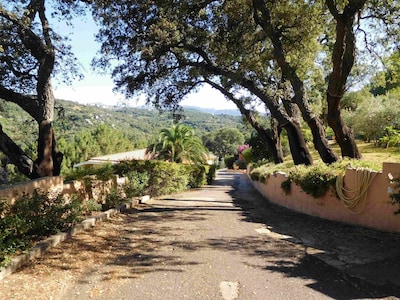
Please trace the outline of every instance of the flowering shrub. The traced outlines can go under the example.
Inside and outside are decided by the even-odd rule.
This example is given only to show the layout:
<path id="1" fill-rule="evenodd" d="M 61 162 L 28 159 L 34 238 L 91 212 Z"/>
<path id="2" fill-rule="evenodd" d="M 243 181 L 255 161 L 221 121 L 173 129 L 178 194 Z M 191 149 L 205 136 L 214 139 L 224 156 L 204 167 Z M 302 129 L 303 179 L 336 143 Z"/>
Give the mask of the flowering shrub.
<path id="1" fill-rule="evenodd" d="M 242 145 L 238 146 L 238 149 L 237 150 L 240 155 L 244 150 L 245 150 L 249 148 L 249 145 L 247 144 Z"/>

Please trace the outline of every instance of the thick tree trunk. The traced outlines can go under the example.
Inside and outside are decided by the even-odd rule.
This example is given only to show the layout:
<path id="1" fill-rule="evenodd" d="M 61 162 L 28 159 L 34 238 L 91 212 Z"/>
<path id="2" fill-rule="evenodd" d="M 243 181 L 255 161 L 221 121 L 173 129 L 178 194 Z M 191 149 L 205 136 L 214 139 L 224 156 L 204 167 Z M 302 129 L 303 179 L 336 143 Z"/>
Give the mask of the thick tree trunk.
<path id="1" fill-rule="evenodd" d="M 50 77 L 47 77 L 47 80 L 39 81 L 38 82 L 38 97 L 40 97 L 41 109 L 42 119 L 39 123 L 38 150 L 38 156 L 36 162 L 38 166 L 38 173 L 40 177 L 51 176 L 59 176 L 61 169 L 61 164 L 63 156 L 56 146 L 56 141 L 53 128 L 54 108 L 54 104 L 55 102 L 52 87 L 50 81 Z"/>
<path id="2" fill-rule="evenodd" d="M 200 64 L 199 66 L 209 73 L 228 77 L 236 83 L 251 92 L 253 95 L 258 97 L 266 106 L 269 110 L 271 114 L 288 133 L 291 152 L 295 165 L 301 164 L 310 165 L 312 164 L 312 158 L 308 150 L 303 136 L 298 126 L 296 126 L 292 120 L 276 100 L 272 98 L 261 88 L 253 81 L 243 76 L 242 74 L 233 72 L 229 70 L 221 68 L 213 64 L 206 65 Z M 205 55 L 202 51 L 200 55 Z"/>
<path id="3" fill-rule="evenodd" d="M 302 164 L 307 165 L 311 165 L 313 161 L 305 142 L 304 137 L 298 125 L 293 119 L 289 117 L 285 111 L 275 100 L 270 98 L 267 94 L 255 87 L 253 83 L 247 82 L 247 88 L 261 99 L 265 104 L 269 110 L 272 116 L 278 121 L 279 125 L 284 128 L 287 132 L 288 136 L 290 149 L 293 160 L 296 165 Z"/>
<path id="4" fill-rule="evenodd" d="M 354 134 L 350 128 L 343 122 L 340 111 L 340 98 L 332 96 L 328 94 L 327 98 L 328 100 L 328 113 L 327 117 L 329 125 L 333 130 L 335 135 L 335 138 L 341 149 L 341 153 L 342 157 L 356 158 L 358 159 L 362 157 L 355 142 Z"/>
<path id="5" fill-rule="evenodd" d="M 43 121 L 39 128 L 38 147 L 38 157 L 35 162 L 3 131 L 0 124 L 0 149 L 7 157 L 11 163 L 15 165 L 20 172 L 30 179 L 34 179 L 49 176 L 59 176 L 61 169 L 61 164 L 63 156 L 57 149 L 51 122 Z"/>
<path id="6" fill-rule="evenodd" d="M 33 0 L 27 2 L 24 11 L 23 17 L 17 19 L 15 14 L 2 10 L 2 16 L 14 24 L 17 33 L 26 50 L 32 57 L 32 70 L 28 71 L 30 73 L 37 69 L 36 80 L 36 97 L 30 97 L 10 90 L 4 87 L 0 87 L 0 97 L 7 101 L 13 102 L 17 104 L 34 118 L 39 125 L 38 148 L 38 156 L 34 163 L 1 129 L 0 136 L 1 149 L 17 167 L 23 173 L 31 179 L 39 177 L 59 175 L 61 167 L 62 155 L 57 149 L 52 125 L 54 113 L 54 97 L 51 85 L 51 75 L 53 71 L 55 63 L 55 47 L 52 41 L 53 34 L 46 16 L 45 1 L 41 0 Z M 41 30 L 32 30 L 40 23 Z M 33 75 L 29 73 L 29 78 Z"/>
<path id="7" fill-rule="evenodd" d="M 277 134 L 277 130 L 274 130 L 274 134 L 275 133 L 273 138 L 270 137 L 267 131 L 262 128 L 257 128 L 253 127 L 257 132 L 262 140 L 267 144 L 269 153 L 270 153 L 272 157 L 275 164 L 278 164 L 283 162 L 283 154 L 282 147 L 279 135 Z"/>
<path id="8" fill-rule="evenodd" d="M 51 121 L 43 121 L 39 126 L 38 149 L 38 157 L 36 163 L 38 167 L 37 172 L 39 175 L 39 177 L 56 176 L 60 174 L 62 158 L 62 154 L 58 150 L 55 143 L 55 139 Z"/>
<path id="9" fill-rule="evenodd" d="M 295 165 L 299 165 L 301 164 L 308 165 L 312 165 L 312 158 L 308 150 L 303 136 L 299 127 L 295 123 L 291 121 L 292 122 L 288 122 L 282 126 L 286 131 L 288 135 L 289 145 L 293 160 Z"/>
<path id="10" fill-rule="evenodd" d="M 333 163 L 337 161 L 337 157 L 330 146 L 329 147 L 328 141 L 326 137 L 326 134 L 325 129 L 319 119 L 319 118 L 315 117 L 308 120 L 307 124 L 308 124 L 312 132 L 313 138 L 313 143 L 315 148 L 318 152 L 321 158 L 324 163 L 329 164 Z"/>

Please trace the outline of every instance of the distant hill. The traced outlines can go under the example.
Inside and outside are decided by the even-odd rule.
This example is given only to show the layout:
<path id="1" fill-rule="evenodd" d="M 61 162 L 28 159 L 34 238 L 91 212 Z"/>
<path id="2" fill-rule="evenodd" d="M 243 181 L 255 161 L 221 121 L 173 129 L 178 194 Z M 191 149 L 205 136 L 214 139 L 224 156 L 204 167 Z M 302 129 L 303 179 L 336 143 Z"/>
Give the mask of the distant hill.
<path id="1" fill-rule="evenodd" d="M 114 127 L 124 132 L 130 136 L 133 144 L 140 147 L 155 139 L 161 129 L 170 127 L 173 121 L 172 114 L 167 112 L 161 113 L 155 109 L 130 107 L 95 105 L 83 105 L 75 102 L 63 100 L 56 100 L 55 130 L 57 138 L 63 137 L 68 140 L 72 138 L 78 132 L 89 129 L 97 125 L 104 124 Z M 194 128 L 200 137 L 207 133 L 225 127 L 231 127 L 240 129 L 243 133 L 246 129 L 239 114 L 233 110 L 213 110 L 194 107 L 184 107 L 184 113 L 181 122 Z M 35 141 L 37 134 L 37 126 L 27 114 L 16 105 L 11 103 L 0 100 L 0 124 L 2 124 L 4 131 L 10 135 L 18 143 L 22 143 L 28 145 Z"/>
<path id="2" fill-rule="evenodd" d="M 186 110 L 194 110 L 198 111 L 215 115 L 220 115 L 237 116 L 241 116 L 239 110 L 235 109 L 219 109 L 205 108 L 193 106 L 184 106 L 182 107 Z"/>

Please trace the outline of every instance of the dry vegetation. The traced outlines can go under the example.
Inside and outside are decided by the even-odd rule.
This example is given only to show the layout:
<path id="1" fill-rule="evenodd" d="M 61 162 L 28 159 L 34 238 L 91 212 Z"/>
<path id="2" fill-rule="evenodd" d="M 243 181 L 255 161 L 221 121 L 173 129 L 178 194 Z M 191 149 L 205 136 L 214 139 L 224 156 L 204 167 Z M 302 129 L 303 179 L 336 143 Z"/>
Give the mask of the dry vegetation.
<path id="1" fill-rule="evenodd" d="M 0 299 L 21 299 L 41 300 L 58 299 L 65 293 L 69 283 L 84 279 L 85 271 L 93 269 L 97 265 L 117 257 L 127 250 L 123 247 L 114 248 L 116 244 L 120 243 L 121 236 L 120 231 L 123 225 L 132 221 L 132 215 L 124 214 L 118 214 L 107 221 L 100 223 L 93 229 L 83 232 L 51 249 L 42 257 L 30 262 L 20 270 L 0 281 Z M 103 280 L 122 280 L 122 278 L 129 278 L 133 274 L 126 274 L 126 268 L 116 266 Z M 88 299 L 92 298 L 97 293 L 101 293 L 101 290 L 95 288 L 85 297 Z M 141 238 L 141 234 L 137 234 L 137 239 Z"/>

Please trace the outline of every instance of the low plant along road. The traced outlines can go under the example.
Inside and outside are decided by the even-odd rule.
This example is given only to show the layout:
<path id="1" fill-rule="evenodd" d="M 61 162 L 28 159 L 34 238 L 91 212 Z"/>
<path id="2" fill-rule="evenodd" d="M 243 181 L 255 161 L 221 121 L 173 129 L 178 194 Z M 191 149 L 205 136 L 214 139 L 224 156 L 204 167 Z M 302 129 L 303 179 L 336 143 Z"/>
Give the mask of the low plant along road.
<path id="1" fill-rule="evenodd" d="M 215 184 L 201 188 L 157 199 L 114 217 L 110 220 L 52 249 L 45 255 L 0 282 L 0 299 L 216 299 L 325 299 L 386 298 L 395 299 L 399 296 L 398 251 L 399 236 L 322 220 L 297 214 L 269 204 L 251 186 L 245 174 L 223 171 L 218 172 Z"/>

